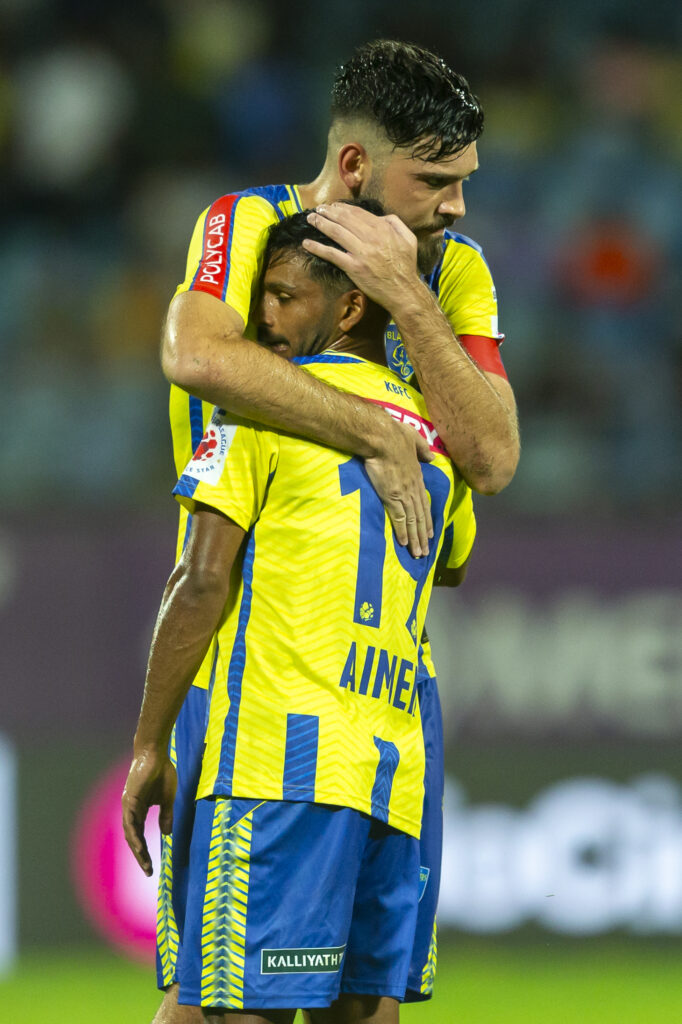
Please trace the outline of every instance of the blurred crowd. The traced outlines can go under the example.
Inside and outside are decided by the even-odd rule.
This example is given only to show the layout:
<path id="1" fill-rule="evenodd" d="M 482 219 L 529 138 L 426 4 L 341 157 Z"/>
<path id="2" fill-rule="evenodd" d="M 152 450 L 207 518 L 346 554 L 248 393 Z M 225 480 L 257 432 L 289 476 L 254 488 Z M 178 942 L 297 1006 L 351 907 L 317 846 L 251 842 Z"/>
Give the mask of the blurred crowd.
<path id="1" fill-rule="evenodd" d="M 504 359 L 519 401 L 524 451 L 517 478 L 499 502 L 520 514 L 646 515 L 679 511 L 682 500 L 682 336 L 678 311 L 682 236 L 682 112 L 681 15 L 675 2 L 576 0 L 570 5 L 549 5 L 537 0 L 480 0 L 465 6 L 430 0 L 398 7 L 387 0 L 290 0 L 124 0 L 105 6 L 86 0 L 0 0 L 0 351 L 2 355 L 0 468 L 5 509 L 159 507 L 173 483 L 166 413 L 167 390 L 158 365 L 158 340 L 165 309 L 184 268 L 187 245 L 196 217 L 216 196 L 248 185 L 311 180 L 323 162 L 331 72 L 358 43 L 378 35 L 392 35 L 431 46 L 468 77 L 487 110 L 480 171 L 467 188 L 468 213 L 460 228 L 482 245 L 497 284 Z"/>

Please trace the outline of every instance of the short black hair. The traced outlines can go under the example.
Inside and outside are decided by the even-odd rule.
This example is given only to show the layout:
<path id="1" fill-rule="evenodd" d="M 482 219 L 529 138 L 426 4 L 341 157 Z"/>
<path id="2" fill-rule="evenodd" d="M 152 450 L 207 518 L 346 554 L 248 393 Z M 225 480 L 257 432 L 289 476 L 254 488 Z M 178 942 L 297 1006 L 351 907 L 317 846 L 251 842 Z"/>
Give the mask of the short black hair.
<path id="1" fill-rule="evenodd" d="M 430 51 L 409 43 L 381 39 L 362 45 L 348 62 L 337 69 L 332 89 L 331 121 L 351 117 L 366 117 L 381 127 L 394 147 L 412 147 L 412 157 L 437 161 L 457 154 L 478 138 L 483 130 L 484 116 L 481 103 L 471 90 L 465 78 L 451 69 L 442 58 Z"/>
<path id="2" fill-rule="evenodd" d="M 356 287 L 346 273 L 332 263 L 313 254 L 302 247 L 303 239 L 310 239 L 343 251 L 343 247 L 308 222 L 307 217 L 313 211 L 309 209 L 286 218 L 272 225 L 269 230 L 264 255 L 264 266 L 266 270 L 280 256 L 295 255 L 301 258 L 311 278 L 318 281 L 327 287 L 340 292 L 348 291 Z M 377 200 L 365 198 L 346 202 L 350 205 L 357 206 L 379 216 L 385 214 L 382 205 Z"/>

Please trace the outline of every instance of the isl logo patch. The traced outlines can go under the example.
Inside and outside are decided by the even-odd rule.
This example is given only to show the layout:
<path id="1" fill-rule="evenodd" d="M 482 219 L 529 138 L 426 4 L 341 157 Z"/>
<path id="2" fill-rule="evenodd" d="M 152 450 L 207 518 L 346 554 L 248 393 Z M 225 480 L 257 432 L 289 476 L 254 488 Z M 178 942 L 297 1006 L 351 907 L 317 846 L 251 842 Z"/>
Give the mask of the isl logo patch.
<path id="1" fill-rule="evenodd" d="M 261 974 L 310 973 L 336 973 L 341 965 L 346 946 L 337 947 L 268 949 L 261 949 Z"/>

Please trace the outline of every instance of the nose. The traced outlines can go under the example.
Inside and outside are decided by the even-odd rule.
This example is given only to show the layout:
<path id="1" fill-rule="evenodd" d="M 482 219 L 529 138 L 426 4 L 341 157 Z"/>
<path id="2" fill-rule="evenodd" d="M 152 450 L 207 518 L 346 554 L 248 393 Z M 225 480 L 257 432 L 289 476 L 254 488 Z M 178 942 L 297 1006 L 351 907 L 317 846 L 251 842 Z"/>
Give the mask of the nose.
<path id="1" fill-rule="evenodd" d="M 257 306 L 257 324 L 272 328 L 274 320 L 274 304 L 273 297 L 262 291 Z"/>
<path id="2" fill-rule="evenodd" d="M 466 210 L 463 193 L 462 183 L 458 182 L 448 193 L 441 202 L 438 209 L 440 215 L 452 217 L 456 219 L 462 218 L 465 214 Z"/>

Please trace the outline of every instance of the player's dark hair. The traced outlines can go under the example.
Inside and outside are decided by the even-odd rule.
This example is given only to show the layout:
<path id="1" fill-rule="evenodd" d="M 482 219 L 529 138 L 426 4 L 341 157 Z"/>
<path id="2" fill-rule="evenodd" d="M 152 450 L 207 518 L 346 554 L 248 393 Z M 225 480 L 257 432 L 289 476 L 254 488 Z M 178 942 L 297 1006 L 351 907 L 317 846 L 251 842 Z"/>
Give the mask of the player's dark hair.
<path id="1" fill-rule="evenodd" d="M 272 225 L 269 230 L 264 257 L 265 268 L 280 261 L 295 256 L 301 258 L 311 278 L 334 290 L 341 292 L 348 291 L 356 287 L 343 270 L 304 249 L 302 245 L 304 239 L 309 239 L 343 251 L 343 247 L 309 223 L 307 217 L 313 210 L 305 210 Z M 347 201 L 349 205 L 358 206 L 378 216 L 384 215 L 383 206 L 376 200 L 364 198 L 356 201 Z"/>
<path id="2" fill-rule="evenodd" d="M 465 78 L 454 71 L 436 54 L 415 45 L 397 41 L 380 39 L 363 45 L 349 61 L 337 69 L 332 89 L 331 120 L 363 116 L 380 126 L 394 147 L 412 147 L 412 157 L 437 161 L 456 154 L 477 139 L 483 130 L 484 116 L 480 101 L 472 92 Z"/>

